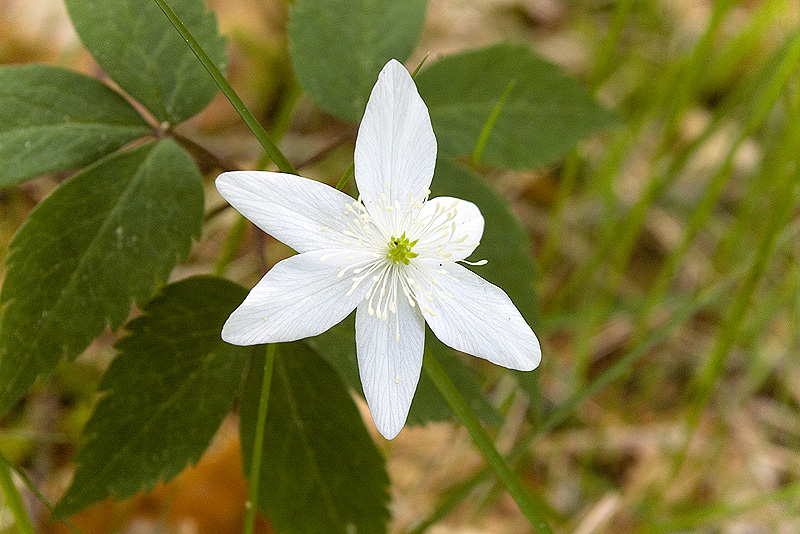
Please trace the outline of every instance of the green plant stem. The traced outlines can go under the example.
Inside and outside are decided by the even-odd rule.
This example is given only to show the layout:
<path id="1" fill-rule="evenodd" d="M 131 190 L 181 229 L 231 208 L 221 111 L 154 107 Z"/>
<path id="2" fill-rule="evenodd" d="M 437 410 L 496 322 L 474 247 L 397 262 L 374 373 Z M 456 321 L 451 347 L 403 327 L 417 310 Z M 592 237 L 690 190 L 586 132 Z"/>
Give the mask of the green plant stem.
<path id="1" fill-rule="evenodd" d="M 154 0 L 167 17 L 214 80 L 218 86 L 259 141 L 269 156 L 281 172 L 299 174 L 275 144 L 262 126 L 240 98 L 214 63 L 186 27 L 171 9 L 164 0 Z"/>
<path id="2" fill-rule="evenodd" d="M 490 437 L 463 397 L 458 391 L 448 376 L 435 358 L 431 354 L 426 352 L 423 362 L 423 368 L 438 390 L 467 429 L 477 447 L 500 479 L 529 521 L 531 525 L 538 534 L 553 534 L 552 530 L 544 518 L 546 506 L 540 502 L 525 488 L 495 447 Z"/>
<path id="3" fill-rule="evenodd" d="M 800 183 L 800 169 L 796 169 L 795 155 L 800 144 L 800 126 L 790 133 L 783 155 L 786 172 L 785 182 L 776 188 L 771 196 L 775 200 L 772 206 L 771 217 L 767 220 L 768 226 L 761 240 L 760 246 L 757 250 L 756 262 L 745 276 L 739 293 L 734 297 L 727 316 L 721 326 L 721 331 L 712 350 L 695 376 L 686 423 L 687 435 L 673 464 L 673 474 L 677 472 L 685 460 L 691 439 L 699 423 L 703 411 L 710 400 L 715 386 L 723 372 L 727 357 L 739 336 L 753 296 L 778 246 L 780 234 L 800 200 L 800 189 L 796 184 Z"/>
<path id="4" fill-rule="evenodd" d="M 236 256 L 237 251 L 246 234 L 248 228 L 247 219 L 240 216 L 233 225 L 224 244 L 223 249 L 215 265 L 214 272 L 215 276 L 223 276 L 228 266 L 232 263 Z"/>
<path id="5" fill-rule="evenodd" d="M 52 503 L 41 493 L 26 474 L 25 472 L 10 463 L 7 458 L 0 453 L 0 469 L 5 465 L 18 476 L 31 492 L 45 507 L 52 514 L 54 507 Z M 83 534 L 68 518 L 63 518 L 58 520 L 65 525 L 69 530 L 75 534 Z M 2 489 L 2 485 L 0 485 L 0 489 Z"/>
<path id="6" fill-rule="evenodd" d="M 545 272 L 551 269 L 556 259 L 557 251 L 566 222 L 567 205 L 575 188 L 580 157 L 577 152 L 573 151 L 566 157 L 560 179 L 557 196 L 550 219 L 547 236 L 540 255 L 540 264 Z"/>
<path id="7" fill-rule="evenodd" d="M 341 191 L 345 185 L 354 172 L 354 163 L 351 163 L 348 167 L 343 175 L 340 179 L 335 188 Z"/>
<path id="8" fill-rule="evenodd" d="M 598 54 L 592 84 L 595 88 L 602 84 L 608 77 L 613 70 L 612 66 L 616 50 L 623 30 L 630 17 L 634 4 L 634 0 L 619 0 L 616 4 L 606 38 L 602 44 Z"/>
<path id="9" fill-rule="evenodd" d="M 255 434 L 248 478 L 248 497 L 246 503 L 245 518 L 243 534 L 253 534 L 255 522 L 255 514 L 258 507 L 264 434 L 269 401 L 270 389 L 275 357 L 275 344 L 268 344 L 266 348 L 266 356 L 262 381 L 262 385 L 256 424 Z"/>
<path id="10" fill-rule="evenodd" d="M 24 506 L 20 495 L 13 481 L 11 474 L 11 466 L 3 456 L 0 460 L 0 487 L 5 498 L 6 504 L 10 509 L 14 517 L 18 533 L 21 534 L 35 534 L 34 530 Z"/>
<path id="11" fill-rule="evenodd" d="M 511 79 L 500 96 L 485 122 L 483 126 L 475 146 L 471 157 L 470 164 L 473 168 L 477 168 L 481 160 L 483 152 L 496 122 L 510 94 L 516 85 L 517 79 Z"/>

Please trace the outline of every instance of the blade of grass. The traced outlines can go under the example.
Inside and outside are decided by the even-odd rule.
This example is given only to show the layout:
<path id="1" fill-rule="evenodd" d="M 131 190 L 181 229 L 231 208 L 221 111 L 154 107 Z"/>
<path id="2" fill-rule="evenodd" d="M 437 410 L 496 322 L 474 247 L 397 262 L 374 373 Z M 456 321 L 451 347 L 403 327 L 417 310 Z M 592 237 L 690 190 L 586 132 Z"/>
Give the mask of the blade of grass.
<path id="1" fill-rule="evenodd" d="M 348 167 L 336 185 L 336 189 L 342 190 L 354 172 L 354 161 Z"/>
<path id="2" fill-rule="evenodd" d="M 797 164 L 797 155 L 800 151 L 800 114 L 800 107 L 789 121 L 789 130 L 785 144 L 781 147 L 774 170 L 784 177 L 783 183 L 779 184 L 768 197 L 774 199 L 771 212 L 766 214 L 768 226 L 761 239 L 761 244 L 757 251 L 757 259 L 745 277 L 724 321 L 709 356 L 704 359 L 705 363 L 698 371 L 695 377 L 688 405 L 688 414 L 686 418 L 687 436 L 673 463 L 673 473 L 677 473 L 685 460 L 688 448 L 701 416 L 712 395 L 715 386 L 724 371 L 724 365 L 731 349 L 738 338 L 754 292 L 776 250 L 781 229 L 785 227 L 792 211 L 800 201 L 800 168 Z M 768 168 L 768 172 L 772 172 L 773 168 Z"/>
<path id="3" fill-rule="evenodd" d="M 29 490 L 45 507 L 51 514 L 55 506 L 38 490 L 38 489 L 33 483 L 23 470 L 12 464 L 5 456 L 0 453 L 0 464 L 4 464 L 10 468 L 23 482 Z M 58 520 L 62 523 L 74 534 L 82 534 L 82 531 L 75 526 L 68 518 Z"/>
<path id="4" fill-rule="evenodd" d="M 544 420 L 542 424 L 522 438 L 504 458 L 511 466 L 522 457 L 536 440 L 566 421 L 580 405 L 621 377 L 627 374 L 631 366 L 665 340 L 678 328 L 704 309 L 721 302 L 729 296 L 731 289 L 756 262 L 756 257 L 752 256 L 735 268 L 731 269 L 726 276 L 700 294 L 687 296 L 679 299 L 667 321 L 655 329 L 640 342 L 636 343 L 622 356 L 583 388 L 575 392 Z M 418 525 L 410 534 L 421 534 L 448 514 L 479 484 L 489 479 L 492 473 L 491 469 L 487 468 L 476 473 L 463 482 L 453 486 L 431 515 Z M 793 241 L 800 232 L 800 221 L 783 230 L 778 239 L 778 248 L 782 248 Z"/>
<path id="5" fill-rule="evenodd" d="M 565 225 L 566 208 L 576 184 L 580 159 L 579 153 L 573 151 L 566 159 L 560 177 L 558 192 L 548 226 L 548 232 L 539 257 L 541 269 L 546 272 L 551 268 L 556 258 L 556 249 L 562 235 Z"/>
<path id="6" fill-rule="evenodd" d="M 20 494 L 13 481 L 11 473 L 11 465 L 4 456 L 0 455 L 0 488 L 5 499 L 6 506 L 11 510 L 19 534 L 36 534 L 21 498 Z"/>
<path id="7" fill-rule="evenodd" d="M 445 400 L 467 429 L 479 450 L 503 484 L 517 503 L 536 533 L 541 534 L 554 534 L 545 518 L 547 507 L 541 500 L 524 487 L 518 477 L 511 469 L 495 447 L 490 437 L 463 397 L 458 391 L 435 357 L 426 351 L 423 362 L 423 368 Z"/>
<path id="8" fill-rule="evenodd" d="M 232 105 L 281 172 L 293 174 L 299 174 L 275 144 L 266 131 L 247 107 L 214 63 L 182 22 L 164 0 L 153 0 L 164 13 L 211 76 Z"/>
<path id="9" fill-rule="evenodd" d="M 757 496 L 742 504 L 718 503 L 708 504 L 696 511 L 671 518 L 653 518 L 645 528 L 641 529 L 641 534 L 658 534 L 672 532 L 683 532 L 694 531 L 713 522 L 736 517 L 753 510 L 771 504 L 797 502 L 800 498 L 800 483 L 795 483 L 784 488 Z"/>
<path id="10" fill-rule="evenodd" d="M 636 203 L 623 217 L 619 216 L 619 207 L 614 200 L 612 189 L 615 173 L 619 169 L 625 154 L 631 150 L 637 134 L 647 120 L 655 120 L 651 115 L 645 115 L 616 141 L 620 145 L 609 151 L 597 177 L 587 183 L 596 184 L 601 195 L 606 196 L 605 215 L 599 232 L 601 236 L 599 244 L 589 259 L 581 263 L 581 267 L 556 297 L 552 306 L 556 309 L 565 307 L 569 299 L 584 292 L 591 279 L 604 270 L 610 256 L 615 265 L 627 263 L 630 253 L 649 209 L 667 187 L 697 154 L 704 144 L 733 116 L 737 109 L 758 101 L 763 89 L 783 66 L 792 62 L 800 29 L 787 36 L 782 44 L 759 68 L 754 75 L 740 83 L 714 111 L 711 121 L 701 134 L 693 140 L 675 156 L 657 156 L 653 166 L 655 170 Z"/>
<path id="11" fill-rule="evenodd" d="M 477 168 L 481 160 L 483 152 L 496 122 L 500 115 L 510 94 L 516 85 L 517 81 L 515 78 L 509 81 L 486 120 L 482 128 L 470 159 L 470 167 Z"/>
<path id="12" fill-rule="evenodd" d="M 617 225 L 617 229 L 606 234 L 598 248 L 599 252 L 587 263 L 599 271 L 606 271 L 606 280 L 602 286 L 607 289 L 596 296 L 589 307 L 588 318 L 583 321 L 583 326 L 576 341 L 576 363 L 572 386 L 579 387 L 583 382 L 590 363 L 591 336 L 596 332 L 602 322 L 609 314 L 614 301 L 614 290 L 619 286 L 647 214 L 658 197 L 688 161 L 690 156 L 700 147 L 699 141 L 707 139 L 719 126 L 732 107 L 728 105 L 723 108 L 727 113 L 720 113 L 695 143 L 683 154 L 671 162 L 666 173 L 653 176 L 639 199 L 627 217 Z M 800 30 L 789 37 L 782 48 L 765 65 L 763 69 L 732 98 L 732 102 L 755 102 L 755 109 L 748 118 L 746 129 L 749 134 L 762 123 L 778 97 L 800 55 Z M 714 189 L 708 191 L 708 200 L 713 200 Z M 719 174 L 719 180 L 725 179 L 725 174 Z M 751 95 L 751 100 L 746 99 L 744 95 Z M 603 262 L 610 255 L 611 261 Z M 703 213 L 697 215 L 698 220 Z"/>
<path id="13" fill-rule="evenodd" d="M 606 39 L 603 41 L 601 47 L 596 56 L 595 67 L 592 79 L 592 85 L 596 87 L 600 86 L 610 75 L 613 70 L 614 59 L 618 44 L 623 30 L 628 22 L 635 3 L 634 0 L 620 0 L 615 3 L 615 8 L 611 20 Z"/>
<path id="14" fill-rule="evenodd" d="M 708 220 L 731 174 L 734 158 L 742 145 L 763 123 L 772 111 L 783 90 L 795 71 L 797 63 L 800 59 L 800 35 L 798 37 L 777 69 L 762 88 L 761 93 L 754 110 L 749 116 L 737 139 L 729 149 L 724 162 L 712 178 L 697 206 L 690 215 L 679 244 L 667 257 L 657 275 L 642 311 L 638 316 L 644 319 L 663 298 L 676 272 L 690 245 L 702 227 Z"/>

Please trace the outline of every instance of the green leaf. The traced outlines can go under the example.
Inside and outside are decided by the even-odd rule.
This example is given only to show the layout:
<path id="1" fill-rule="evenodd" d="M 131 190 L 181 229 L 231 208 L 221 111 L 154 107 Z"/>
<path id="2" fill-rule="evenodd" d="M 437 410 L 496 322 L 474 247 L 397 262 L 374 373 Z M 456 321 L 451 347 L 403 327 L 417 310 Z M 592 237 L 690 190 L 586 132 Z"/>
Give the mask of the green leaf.
<path id="1" fill-rule="evenodd" d="M 438 158 L 435 175 L 431 188 L 433 196 L 451 196 L 471 201 L 479 207 L 485 220 L 484 234 L 471 259 L 487 259 L 488 263 L 482 266 L 466 266 L 477 274 L 501 288 L 507 293 L 528 323 L 535 331 L 539 322 L 538 302 L 535 290 L 537 269 L 532 257 L 528 235 L 510 209 L 506 200 L 475 174 L 446 158 Z M 519 382 L 533 400 L 538 396 L 537 374 L 530 372 L 515 372 Z M 444 367 L 445 352 L 432 345 L 431 350 Z"/>
<path id="2" fill-rule="evenodd" d="M 371 0 L 296 0 L 292 6 L 289 30 L 289 49 L 298 81 L 312 100 L 334 116 L 354 122 L 361 118 L 371 90 L 382 67 L 391 59 L 406 60 L 414 49 L 423 26 L 427 4 L 426 0 L 389 0 L 378 2 Z"/>
<path id="3" fill-rule="evenodd" d="M 506 90 L 510 88 L 483 151 L 483 159 L 490 164 L 518 169 L 533 168 L 549 163 L 565 154 L 579 141 L 616 121 L 615 114 L 600 106 L 576 80 L 562 73 L 557 66 L 535 55 L 523 45 L 501 44 L 444 57 L 421 71 L 416 78 L 418 88 L 429 109 L 440 153 L 452 156 L 468 156 L 473 153 L 484 126 Z"/>
<path id="4" fill-rule="evenodd" d="M 191 278 L 166 286 L 161 293 L 144 307 L 144 315 L 131 321 L 126 327 L 131 333 L 115 345 L 119 352 L 102 379 L 99 389 L 105 393 L 83 431 L 88 440 L 75 458 L 79 465 L 72 482 L 54 511 L 56 517 L 68 516 L 110 496 L 121 499 L 151 488 L 160 480 L 167 481 L 175 476 L 188 464 L 199 460 L 231 406 L 241 384 L 248 356 L 252 349 L 233 346 L 223 342 L 220 333 L 224 321 L 246 295 L 246 290 L 237 284 L 218 278 L 204 276 Z"/>
<path id="5" fill-rule="evenodd" d="M 0 66 L 0 162 L 0 189 L 45 173 L 82 167 L 117 149 L 132 140 L 148 134 L 152 129 L 123 97 L 95 79 L 63 69 L 44 65 Z"/>
<path id="6" fill-rule="evenodd" d="M 141 103 L 160 121 L 176 124 L 193 116 L 206 107 L 217 92 L 218 87 L 153 0 L 65 0 L 71 19 L 81 40 L 107 74 L 127 92 Z M 170 0 L 170 6 L 192 33 L 220 70 L 224 72 L 226 62 L 225 39 L 218 34 L 216 20 L 213 14 L 207 11 L 202 0 Z"/>
<path id="7" fill-rule="evenodd" d="M 203 214 L 203 191 L 201 177 L 189 156 L 171 140 L 149 143 L 132 150 L 111 155 L 64 183 L 36 207 L 11 242 L 7 269 L 0 296 L 3 312 L 0 322 L 0 415 L 27 391 L 37 377 L 49 374 L 61 358 L 75 358 L 109 325 L 116 329 L 128 316 L 132 302 L 144 303 L 168 276 L 178 259 L 189 252 L 192 237 L 199 237 Z"/>
<path id="8" fill-rule="evenodd" d="M 378 533 L 385 532 L 388 519 L 389 483 L 384 460 L 367 432 L 357 407 L 334 371 L 304 343 L 278 344 L 265 430 L 259 507 L 268 515 L 276 531 L 301 534 L 349 534 L 353 532 Z M 263 355 L 251 364 L 246 383 L 241 413 L 241 428 L 244 465 L 250 466 L 263 369 Z"/>
<path id="9" fill-rule="evenodd" d="M 355 349 L 354 326 L 354 313 L 348 319 L 319 335 L 305 341 L 334 368 L 346 385 L 363 397 Z M 426 328 L 426 344 L 427 348 L 438 347 L 435 351 L 443 368 L 480 419 L 489 423 L 498 423 L 501 417 L 483 394 L 472 372 L 453 352 L 438 341 L 430 330 Z M 448 404 L 435 387 L 426 374 L 422 373 L 408 416 L 407 424 L 425 424 L 429 422 L 446 420 L 454 415 Z"/>

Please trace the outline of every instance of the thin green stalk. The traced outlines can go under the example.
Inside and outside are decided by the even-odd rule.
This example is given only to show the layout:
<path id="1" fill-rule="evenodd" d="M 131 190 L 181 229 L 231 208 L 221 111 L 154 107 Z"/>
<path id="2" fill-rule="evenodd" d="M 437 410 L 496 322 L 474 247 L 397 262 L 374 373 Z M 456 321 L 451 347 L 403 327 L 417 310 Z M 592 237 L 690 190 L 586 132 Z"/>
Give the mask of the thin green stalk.
<path id="1" fill-rule="evenodd" d="M 259 141 L 264 149 L 281 172 L 293 174 L 299 174 L 278 148 L 265 130 L 237 94 L 211 59 L 190 32 L 164 0 L 154 0 L 180 34 L 195 55 L 209 73 L 224 94 Z"/>
<path id="2" fill-rule="evenodd" d="M 590 338 L 607 315 L 613 303 L 613 291 L 620 283 L 642 226 L 651 207 L 666 187 L 685 165 L 700 146 L 721 123 L 723 118 L 730 115 L 735 105 L 755 96 L 755 105 L 746 123 L 741 139 L 753 131 L 764 121 L 794 69 L 800 53 L 800 32 L 796 32 L 787 39 L 779 51 L 765 63 L 761 70 L 726 102 L 704 133 L 670 164 L 665 172 L 653 176 L 645 190 L 624 221 L 606 231 L 597 252 L 559 297 L 558 304 L 562 303 L 568 293 L 585 285 L 589 276 L 602 267 L 606 267 L 608 280 L 604 284 L 608 291 L 598 297 L 590 308 L 590 314 L 576 344 L 576 365 L 573 377 L 575 385 L 581 385 L 590 357 Z M 610 262 L 600 265 L 609 254 L 613 256 Z M 709 192 L 708 199 L 714 194 L 713 187 Z"/>
<path id="3" fill-rule="evenodd" d="M 347 182 L 354 172 L 354 163 L 351 163 L 348 167 L 343 175 L 340 179 L 336 186 L 336 189 L 342 190 L 344 186 Z"/>
<path id="4" fill-rule="evenodd" d="M 25 472 L 9 462 L 7 458 L 0 453 L 0 469 L 4 464 L 10 468 L 23 482 L 27 487 L 51 514 L 54 508 L 53 504 L 41 493 L 26 474 Z M 75 534 L 83 534 L 68 518 L 63 518 L 58 520 L 65 525 L 69 530 Z"/>
<path id="5" fill-rule="evenodd" d="M 711 18 L 702 36 L 692 51 L 686 67 L 678 70 L 675 81 L 663 87 L 669 91 L 669 101 L 660 146 L 656 153 L 660 154 L 670 151 L 681 120 L 684 115 L 689 108 L 690 101 L 693 95 L 701 85 L 700 82 L 705 74 L 712 52 L 713 43 L 722 22 L 729 11 L 739 0 L 721 0 L 713 3 Z"/>
<path id="6" fill-rule="evenodd" d="M 255 433 L 248 479 L 248 495 L 245 507 L 245 518 L 243 534 L 253 534 L 255 522 L 255 516 L 259 500 L 259 496 L 264 435 L 275 356 L 275 344 L 267 344 L 266 349 L 266 356 L 262 381 L 262 385 L 257 417 Z"/>
<path id="7" fill-rule="evenodd" d="M 559 244 L 565 224 L 566 208 L 576 184 L 580 157 L 574 150 L 566 159 L 563 169 L 556 199 L 550 219 L 547 236 L 541 252 L 539 261 L 543 272 L 549 271 L 556 258 L 557 245 Z"/>
<path id="8" fill-rule="evenodd" d="M 745 354 L 753 354 L 748 360 L 748 365 L 742 380 L 742 385 L 736 393 L 736 404 L 744 404 L 745 400 L 757 395 L 757 391 L 767 383 L 773 373 L 781 375 L 781 371 L 776 367 L 774 359 L 768 355 L 769 350 L 769 338 L 775 333 L 770 326 L 777 323 L 783 315 L 785 311 L 791 308 L 797 298 L 797 291 L 800 272 L 800 266 L 793 261 L 788 267 L 788 271 L 785 275 L 783 283 L 772 286 L 760 297 L 758 302 L 752 306 L 753 316 L 749 322 L 749 326 L 740 337 L 740 342 Z M 798 354 L 788 343 L 786 347 L 786 354 Z"/>
<path id="9" fill-rule="evenodd" d="M 576 391 L 552 413 L 547 418 L 541 425 L 523 437 L 505 457 L 508 464 L 513 464 L 523 456 L 533 442 L 567 420 L 580 405 L 620 377 L 626 374 L 630 367 L 670 335 L 679 325 L 683 324 L 703 308 L 725 296 L 741 272 L 737 270 L 723 282 L 699 297 L 690 297 L 672 314 L 671 318 L 604 371 L 585 387 Z M 475 487 L 489 478 L 491 470 L 487 467 L 451 489 L 444 499 L 430 516 L 413 530 L 411 534 L 422 534 L 458 505 Z"/>
<path id="10" fill-rule="evenodd" d="M 612 72 L 612 66 L 619 39 L 632 11 L 634 0 L 620 0 L 615 3 L 615 8 L 607 34 L 597 55 L 595 70 L 593 76 L 592 84 L 595 88 L 602 84 Z"/>
<path id="11" fill-rule="evenodd" d="M 797 502 L 800 497 L 800 483 L 796 483 L 771 492 L 763 493 L 740 504 L 735 504 L 728 502 L 715 503 L 704 505 L 698 510 L 683 514 L 673 518 L 652 518 L 642 532 L 648 534 L 658 534 L 672 532 L 683 532 L 696 531 L 701 527 L 715 520 L 723 520 L 738 517 L 750 511 L 775 503 L 784 503 Z"/>
<path id="12" fill-rule="evenodd" d="M 766 87 L 789 65 L 796 65 L 796 48 L 800 33 L 800 29 L 787 37 L 777 51 L 764 62 L 753 76 L 739 84 L 714 112 L 711 122 L 703 132 L 667 163 L 662 154 L 657 154 L 654 173 L 637 202 L 621 220 L 618 215 L 619 207 L 610 194 L 612 181 L 616 176 L 615 172 L 637 134 L 648 122 L 656 119 L 652 112 L 639 117 L 630 130 L 623 132 L 615 142 L 614 148 L 609 151 L 598 178 L 589 182 L 596 185 L 608 200 L 605 204 L 606 215 L 599 232 L 601 236 L 599 243 L 589 261 L 583 261 L 580 268 L 556 297 L 553 308 L 564 307 L 569 298 L 584 290 L 590 280 L 594 278 L 611 256 L 619 259 L 615 264 L 625 264 L 649 208 L 673 180 L 686 166 L 710 138 L 735 112 L 739 107 L 760 100 Z"/>
<path id="13" fill-rule="evenodd" d="M 517 79 L 511 79 L 500 96 L 485 122 L 480 133 L 472 154 L 470 162 L 471 167 L 476 168 L 479 164 L 481 160 L 483 152 L 496 122 L 510 94 L 516 85 Z"/>
<path id="14" fill-rule="evenodd" d="M 0 457 L 0 488 L 5 498 L 6 503 L 11 511 L 14 518 L 17 530 L 19 534 L 36 534 L 34 530 L 24 506 L 20 495 L 13 481 L 11 474 L 11 466 L 4 457 Z"/>
<path id="15" fill-rule="evenodd" d="M 235 258 L 238 249 L 245 236 L 248 226 L 247 220 L 243 217 L 239 216 L 229 232 L 219 257 L 214 268 L 214 274 L 217 276 L 223 276 L 227 268 Z"/>
<path id="16" fill-rule="evenodd" d="M 535 531 L 539 534 L 554 534 L 544 517 L 546 508 L 545 504 L 541 502 L 525 488 L 495 447 L 490 437 L 463 397 L 458 391 L 448 376 L 435 358 L 431 354 L 426 352 L 423 362 L 423 368 L 454 412 L 466 427 L 479 450 L 517 503 Z"/>
<path id="17" fill-rule="evenodd" d="M 430 51 L 425 54 L 425 55 L 411 74 L 412 79 L 415 78 L 418 73 L 430 55 Z"/>
<path id="18" fill-rule="evenodd" d="M 690 439 L 699 422 L 700 417 L 713 392 L 714 387 L 722 373 L 727 356 L 736 340 L 747 312 L 752 297 L 776 248 L 778 236 L 788 217 L 789 212 L 796 204 L 800 195 L 795 185 L 800 179 L 800 169 L 789 180 L 789 190 L 777 192 L 776 199 L 778 203 L 769 222 L 769 226 L 763 238 L 762 244 L 758 251 L 757 261 L 745 277 L 741 290 L 734 300 L 729 313 L 722 325 L 714 348 L 696 377 L 692 400 L 690 404 L 687 419 L 688 436 L 680 453 L 676 458 L 675 466 L 676 470 L 683 462 Z"/>

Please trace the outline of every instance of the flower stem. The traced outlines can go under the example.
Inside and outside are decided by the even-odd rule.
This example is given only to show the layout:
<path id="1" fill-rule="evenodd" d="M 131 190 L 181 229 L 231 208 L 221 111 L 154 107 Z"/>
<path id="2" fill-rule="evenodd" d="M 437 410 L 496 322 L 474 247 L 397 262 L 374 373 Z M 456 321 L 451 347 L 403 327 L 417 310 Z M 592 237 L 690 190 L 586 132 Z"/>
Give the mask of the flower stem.
<path id="1" fill-rule="evenodd" d="M 255 522 L 255 516 L 258 505 L 264 434 L 269 401 L 270 389 L 275 357 L 275 344 L 267 344 L 266 349 L 266 355 L 257 419 L 248 479 L 248 497 L 246 503 L 245 518 L 243 534 L 253 534 Z"/>
<path id="2" fill-rule="evenodd" d="M 11 474 L 11 467 L 4 457 L 0 457 L 0 489 L 5 497 L 6 504 L 11 510 L 15 520 L 17 531 L 20 534 L 35 534 L 34 530 L 24 506 L 20 495 L 13 481 Z"/>
<path id="3" fill-rule="evenodd" d="M 463 397 L 458 391 L 435 357 L 426 351 L 423 362 L 423 368 L 452 409 L 462 422 L 470 434 L 475 444 L 527 518 L 537 534 L 554 534 L 544 517 L 545 505 L 536 498 L 525 488 L 495 447 L 490 437 Z"/>
<path id="4" fill-rule="evenodd" d="M 261 144 L 269 156 L 281 172 L 293 174 L 298 174 L 286 157 L 281 152 L 261 125 L 237 94 L 211 59 L 182 22 L 167 4 L 165 0 L 154 0 L 164 13 L 217 84 L 227 98 Z"/>

